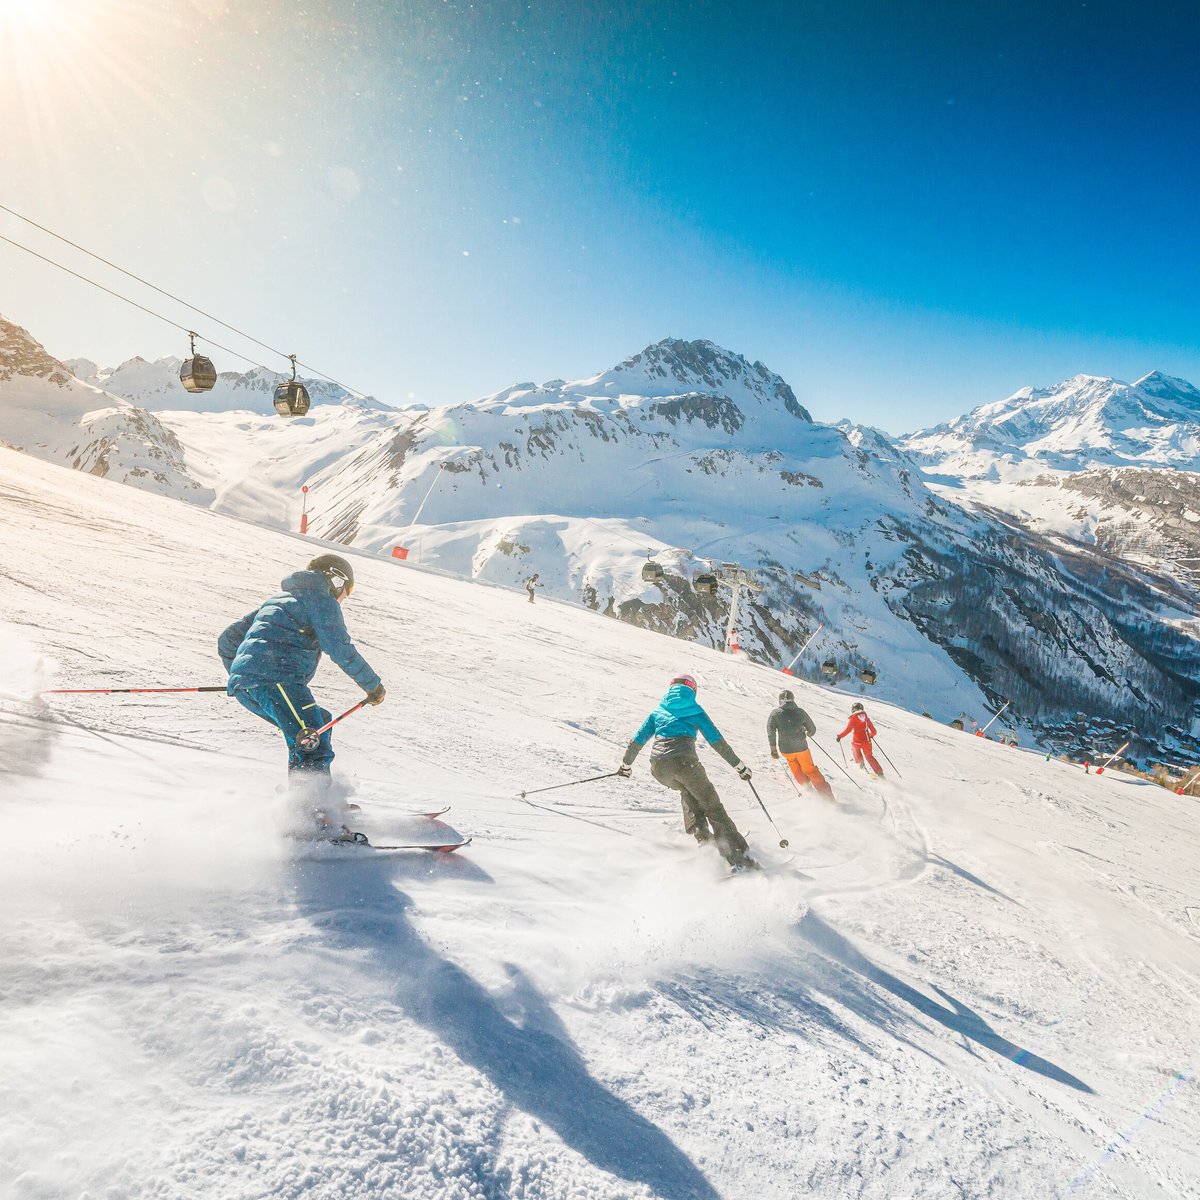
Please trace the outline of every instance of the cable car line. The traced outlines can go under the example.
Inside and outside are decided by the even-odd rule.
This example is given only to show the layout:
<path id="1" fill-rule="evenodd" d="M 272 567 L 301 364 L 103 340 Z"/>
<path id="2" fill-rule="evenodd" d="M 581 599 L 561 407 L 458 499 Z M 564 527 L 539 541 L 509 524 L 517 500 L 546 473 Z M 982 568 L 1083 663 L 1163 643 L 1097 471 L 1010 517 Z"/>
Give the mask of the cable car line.
<path id="1" fill-rule="evenodd" d="M 294 357 L 260 340 L 168 291 L 129 271 L 77 243 L 0 203 L 0 210 L 28 224 L 93 259 L 229 330 L 280 357 L 294 361 Z M 21 244 L 4 236 L 4 240 L 66 271 L 87 282 L 123 299 L 128 299 L 52 260 L 47 259 Z M 296 362 L 305 370 L 342 388 L 347 392 L 360 398 L 367 395 L 302 362 Z M 255 362 L 243 355 L 236 356 L 269 372 L 270 368 Z M 236 353 L 205 337 L 210 344 L 229 353 Z M 191 333 L 185 326 L 175 325 L 181 330 Z"/>
<path id="2" fill-rule="evenodd" d="M 0 203 L 0 210 L 9 214 L 122 274 L 236 333 L 259 346 L 287 359 L 287 354 L 261 341 L 177 296 L 89 250 L 75 242 Z"/>
<path id="3" fill-rule="evenodd" d="M 98 282 L 75 271 L 0 233 L 1 240 L 53 266 L 82 281 L 91 285 L 157 319 L 189 335 L 194 332 L 187 327 L 117 292 Z M 213 346 L 269 373 L 273 373 L 269 367 L 250 358 L 239 352 L 205 337 L 204 340 Z"/>

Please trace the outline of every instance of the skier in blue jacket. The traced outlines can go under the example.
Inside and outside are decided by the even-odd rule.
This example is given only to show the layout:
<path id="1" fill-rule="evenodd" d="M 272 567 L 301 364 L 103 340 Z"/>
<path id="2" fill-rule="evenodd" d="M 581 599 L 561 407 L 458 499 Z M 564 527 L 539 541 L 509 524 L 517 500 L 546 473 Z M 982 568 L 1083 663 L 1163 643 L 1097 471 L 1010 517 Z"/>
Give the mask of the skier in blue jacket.
<path id="1" fill-rule="evenodd" d="M 702 844 L 714 839 L 722 856 L 734 869 L 757 866 L 747 853 L 747 843 L 728 815 L 696 752 L 697 732 L 748 782 L 752 770 L 738 758 L 696 699 L 697 682 L 689 674 L 674 677 L 665 696 L 645 720 L 628 746 L 618 773 L 625 778 L 631 775 L 633 763 L 647 741 L 654 738 L 651 754 L 651 775 L 664 786 L 680 792 L 685 830 Z"/>
<path id="2" fill-rule="evenodd" d="M 330 730 L 321 734 L 316 748 L 304 749 L 299 735 L 328 723 L 332 715 L 317 703 L 309 687 L 323 651 L 367 693 L 366 702 L 378 706 L 386 696 L 379 676 L 352 645 L 340 607 L 354 588 L 353 569 L 343 557 L 325 553 L 282 581 L 282 590 L 221 633 L 217 649 L 229 675 L 228 690 L 246 709 L 279 728 L 287 743 L 289 778 L 294 782 L 312 782 L 323 790 L 328 784 L 333 751 Z"/>

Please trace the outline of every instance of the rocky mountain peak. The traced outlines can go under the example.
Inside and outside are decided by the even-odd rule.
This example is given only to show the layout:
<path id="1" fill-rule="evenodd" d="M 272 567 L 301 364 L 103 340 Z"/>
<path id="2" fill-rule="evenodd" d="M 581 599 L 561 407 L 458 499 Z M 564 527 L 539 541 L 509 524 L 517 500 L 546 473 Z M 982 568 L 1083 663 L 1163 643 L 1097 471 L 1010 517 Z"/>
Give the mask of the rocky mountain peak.
<path id="1" fill-rule="evenodd" d="M 54 358 L 23 328 L 0 315 L 0 381 L 7 381 L 16 376 L 43 379 L 60 387 L 68 386 L 72 378 L 72 374 L 65 365 Z"/>
<path id="2" fill-rule="evenodd" d="M 749 390 L 768 403 L 780 403 L 791 414 L 802 421 L 811 422 L 811 415 L 799 402 L 790 386 L 761 362 L 751 363 L 741 355 L 725 350 L 709 340 L 688 340 L 668 338 L 649 346 L 616 366 L 609 374 L 613 376 L 639 374 L 650 380 L 668 382 L 674 394 L 703 393 L 732 396 L 731 390 Z"/>
<path id="3" fill-rule="evenodd" d="M 1200 390 L 1186 380 L 1154 370 L 1135 382 L 1134 387 L 1152 397 L 1187 403 L 1200 404 Z"/>

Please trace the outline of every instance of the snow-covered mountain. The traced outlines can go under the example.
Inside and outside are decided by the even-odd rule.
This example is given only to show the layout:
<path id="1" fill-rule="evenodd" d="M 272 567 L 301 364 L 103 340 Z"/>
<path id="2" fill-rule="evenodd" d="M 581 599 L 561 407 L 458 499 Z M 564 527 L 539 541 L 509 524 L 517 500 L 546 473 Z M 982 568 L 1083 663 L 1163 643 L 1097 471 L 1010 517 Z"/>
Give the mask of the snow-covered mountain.
<path id="1" fill-rule="evenodd" d="M 1019 479 L 1048 470 L 1074 471 L 1103 467 L 1162 467 L 1194 471 L 1200 469 L 1200 391 L 1186 381 L 1153 372 L 1131 384 L 1109 378 L 1081 375 L 1049 388 L 1024 388 L 1005 400 L 984 405 L 948 423 L 905 436 L 899 442 L 906 451 L 947 474 L 966 479 Z"/>
<path id="2" fill-rule="evenodd" d="M 1200 504 L 1200 391 L 1189 382 L 1154 372 L 1131 384 L 1112 379 L 1081 375 L 1050 388 L 1026 388 L 1004 401 L 982 406 L 954 421 L 901 438 L 902 447 L 923 465 L 929 484 L 943 497 L 1004 512 L 1031 530 L 1065 537 L 1126 561 L 1182 580 L 1190 579 L 1200 544 Z"/>
<path id="3" fill-rule="evenodd" d="M 761 661 L 784 665 L 817 632 L 796 673 L 822 679 L 824 663 L 842 686 L 861 693 L 860 673 L 876 673 L 876 694 L 947 720 L 963 715 L 984 719 L 1007 698 L 1015 727 L 1073 745 L 1117 724 L 1147 736 L 1149 746 L 1189 744 L 1197 727 L 1192 604 L 1167 581 L 1015 532 L 1011 522 L 944 503 L 925 483 L 915 459 L 876 430 L 814 423 L 786 383 L 766 367 L 708 343 L 667 339 L 587 379 L 516 384 L 476 401 L 401 412 L 355 401 L 320 405 L 297 421 L 239 413 L 162 411 L 152 416 L 177 444 L 184 481 L 173 493 L 252 521 L 296 529 L 306 485 L 310 534 L 386 556 L 401 546 L 421 562 L 461 576 L 515 587 L 536 570 L 548 594 L 710 646 L 723 646 L 732 593 L 702 596 L 692 587 L 697 575 L 730 561 L 751 570 L 762 589 L 743 599 L 736 628 L 743 648 Z M 640 577 L 649 553 L 666 569 L 660 583 Z M 797 572 L 821 582 L 817 592 L 796 579 Z"/>
<path id="4" fill-rule="evenodd" d="M 880 783 L 821 760 L 838 800 L 797 794 L 768 756 L 764 727 L 783 678 L 777 671 L 585 612 L 348 550 L 360 581 L 344 612 L 358 647 L 388 683 L 388 699 L 338 726 L 336 772 L 363 805 L 355 820 L 378 842 L 475 838 L 458 854 L 319 859 L 284 840 L 283 753 L 277 734 L 224 695 L 44 696 L 41 688 L 220 684 L 215 637 L 313 552 L 313 542 L 0 450 L 0 812 L 10 836 L 0 880 L 0 1194 L 7 1200 L 797 1200 L 1073 1197 L 1079 1200 L 1186 1200 L 1200 1174 L 1196 1037 L 1200 975 L 1197 802 L 1113 771 L 1103 775 L 961 734 L 880 702 L 867 702 L 894 770 Z M 700 677 L 700 699 L 753 774 L 778 833 L 737 777 L 702 745 L 710 776 L 770 874 L 729 878 L 714 851 L 683 836 L 677 799 L 651 780 L 643 754 L 632 776 L 521 798 L 518 793 L 613 771 L 630 736 L 681 667 Z M 792 684 L 831 754 L 851 698 L 801 682 Z M 314 682 L 318 696 L 340 712 L 362 694 L 326 661 Z M 451 804 L 439 823 L 411 814 Z"/>
<path id="5" fill-rule="evenodd" d="M 274 415 L 273 392 L 283 375 L 258 367 L 242 372 L 228 370 L 219 372 L 215 386 L 209 391 L 195 394 L 185 391 L 179 380 L 180 358 L 167 357 L 151 361 L 136 356 L 114 368 L 101 368 L 88 359 L 67 359 L 63 365 L 78 379 L 126 400 L 146 411 L 249 412 L 261 415 Z M 352 397 L 344 388 L 327 380 L 299 376 L 315 405 L 340 403 Z M 372 398 L 363 398 L 358 402 L 368 407 L 387 408 Z"/>
<path id="6" fill-rule="evenodd" d="M 214 495 L 188 474 L 182 448 L 176 438 L 154 415 L 77 378 L 22 329 L 0 316 L 0 442 L 87 472 L 204 504 L 210 503 Z"/>

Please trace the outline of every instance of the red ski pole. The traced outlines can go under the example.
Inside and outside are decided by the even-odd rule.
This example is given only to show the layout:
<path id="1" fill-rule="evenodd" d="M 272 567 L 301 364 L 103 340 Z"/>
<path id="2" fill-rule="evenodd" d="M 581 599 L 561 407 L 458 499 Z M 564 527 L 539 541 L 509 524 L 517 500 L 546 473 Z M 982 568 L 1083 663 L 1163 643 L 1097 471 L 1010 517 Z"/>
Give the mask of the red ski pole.
<path id="1" fill-rule="evenodd" d="M 109 695 L 114 694 L 150 694 L 173 693 L 227 693 L 226 684 L 216 686 L 200 686 L 165 688 L 161 687 L 147 688 L 101 688 L 79 689 L 46 689 L 39 693 L 43 695 L 56 694 L 78 694 L 82 695 L 99 694 Z"/>
<path id="2" fill-rule="evenodd" d="M 297 739 L 297 744 L 302 751 L 311 752 L 317 749 L 322 734 L 366 705 L 369 702 L 365 699 L 360 701 L 345 712 L 316 729 L 304 729 Z"/>

